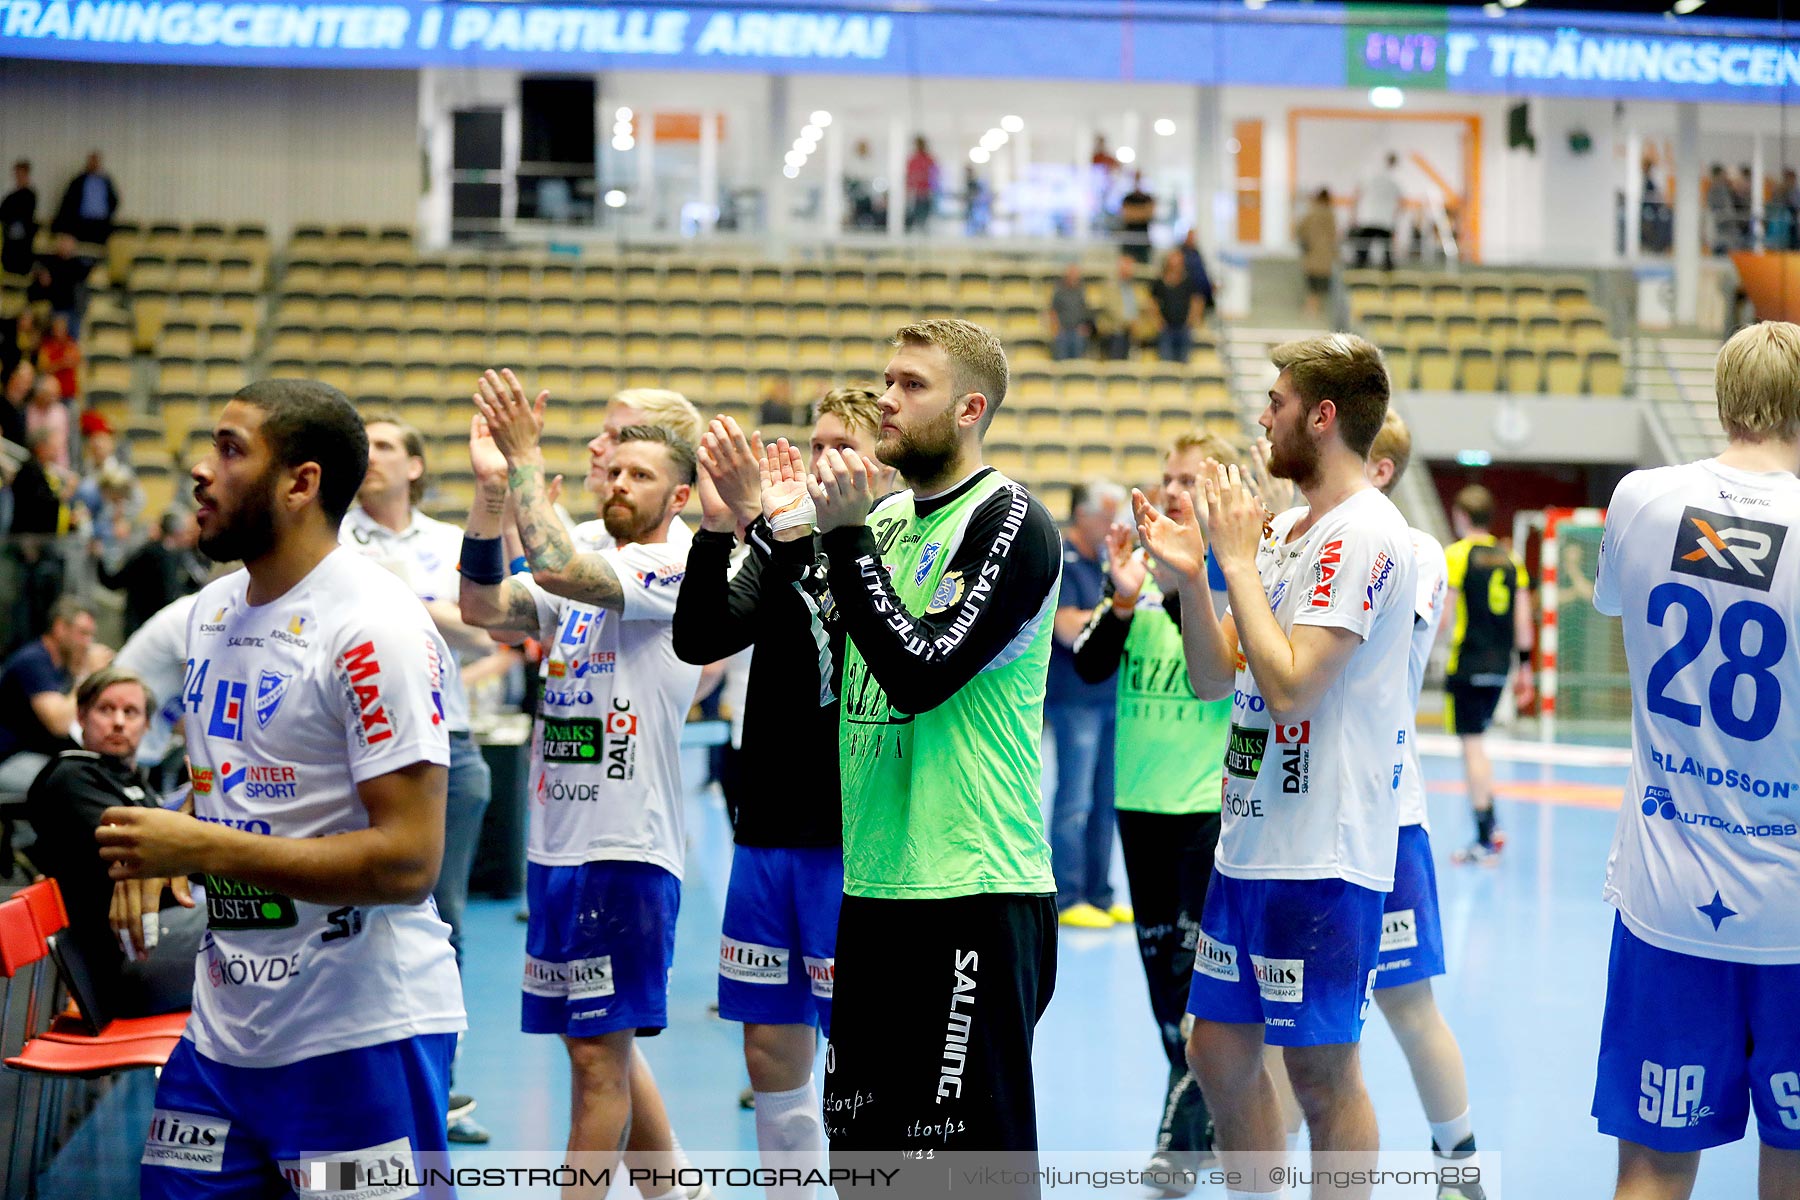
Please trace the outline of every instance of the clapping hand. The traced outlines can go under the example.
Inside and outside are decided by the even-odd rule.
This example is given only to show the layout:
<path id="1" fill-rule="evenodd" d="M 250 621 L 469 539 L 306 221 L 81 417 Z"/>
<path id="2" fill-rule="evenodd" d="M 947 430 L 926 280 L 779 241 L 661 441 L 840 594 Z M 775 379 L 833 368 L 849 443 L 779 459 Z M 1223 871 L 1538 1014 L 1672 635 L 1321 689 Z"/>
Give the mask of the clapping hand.
<path id="1" fill-rule="evenodd" d="M 1198 521 L 1210 543 L 1221 570 L 1230 565 L 1254 565 L 1256 554 L 1265 530 L 1266 514 L 1262 501 L 1254 494 L 1239 467 L 1210 462 L 1201 479 L 1200 493 L 1196 498 L 1195 509 Z"/>
<path id="2" fill-rule="evenodd" d="M 1141 592 L 1147 573 L 1147 557 L 1142 548 L 1136 546 L 1132 528 L 1122 524 L 1116 524 L 1109 528 L 1106 539 L 1109 571 L 1113 586 L 1114 606 L 1128 608 L 1135 604 Z"/>
<path id="3" fill-rule="evenodd" d="M 535 402 L 528 401 L 523 385 L 509 368 L 498 372 L 489 370 L 481 376 L 473 399 L 491 434 L 493 441 L 509 465 L 532 461 L 541 462 L 541 437 L 549 391 L 540 392 Z"/>
<path id="4" fill-rule="evenodd" d="M 760 473 L 761 490 L 760 497 L 762 516 L 772 524 L 777 516 L 792 511 L 808 499 L 808 478 L 801 452 L 783 437 L 766 446 Z M 780 541 L 795 540 L 811 534 L 811 529 L 802 525 L 774 532 L 773 536 Z"/>
<path id="5" fill-rule="evenodd" d="M 714 419 L 702 437 L 697 456 L 700 464 L 699 491 L 702 508 L 702 527 L 715 532 L 739 532 L 754 520 L 761 508 L 762 466 L 753 440 L 745 435 L 734 418 L 727 416 Z"/>
<path id="6" fill-rule="evenodd" d="M 817 527 L 822 534 L 838 528 L 864 524 L 876 498 L 869 463 L 855 451 L 832 448 L 825 451 L 818 465 L 820 474 L 807 486 L 817 508 Z"/>
<path id="7" fill-rule="evenodd" d="M 1138 534 L 1145 547 L 1164 566 L 1189 583 L 1196 583 L 1204 577 L 1207 542 L 1189 495 L 1180 490 L 1169 497 L 1166 512 L 1157 508 L 1140 490 L 1133 489 L 1131 496 Z"/>

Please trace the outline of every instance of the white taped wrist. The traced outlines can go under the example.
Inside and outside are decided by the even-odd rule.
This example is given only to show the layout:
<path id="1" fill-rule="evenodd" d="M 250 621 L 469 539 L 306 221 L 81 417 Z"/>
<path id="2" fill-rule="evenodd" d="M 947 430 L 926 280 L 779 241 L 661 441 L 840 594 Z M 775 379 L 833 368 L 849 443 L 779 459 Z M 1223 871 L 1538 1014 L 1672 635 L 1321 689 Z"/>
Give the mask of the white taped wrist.
<path id="1" fill-rule="evenodd" d="M 816 506 L 810 495 L 804 495 L 775 511 L 768 519 L 771 532 L 777 532 L 798 527 L 808 527 L 816 525 Z"/>

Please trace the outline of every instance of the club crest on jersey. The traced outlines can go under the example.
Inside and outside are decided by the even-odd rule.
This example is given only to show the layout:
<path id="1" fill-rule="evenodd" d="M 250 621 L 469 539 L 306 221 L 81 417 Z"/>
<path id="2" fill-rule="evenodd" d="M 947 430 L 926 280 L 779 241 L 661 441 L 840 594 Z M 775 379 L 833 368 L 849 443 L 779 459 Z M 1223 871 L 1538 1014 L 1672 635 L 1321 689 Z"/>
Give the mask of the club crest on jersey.
<path id="1" fill-rule="evenodd" d="M 258 676 L 254 707 L 258 728 L 266 728 L 274 717 L 284 698 L 289 686 L 291 675 L 264 670 Z"/>
<path id="2" fill-rule="evenodd" d="M 1306 606 L 1310 609 L 1326 609 L 1331 607 L 1335 600 L 1335 583 L 1342 557 L 1342 539 L 1335 539 L 1324 545 L 1314 566 L 1314 581 L 1308 597 Z"/>
<path id="3" fill-rule="evenodd" d="M 1670 564 L 1675 572 L 1767 592 L 1772 586 L 1774 572 L 1788 531 L 1787 526 L 1689 506 L 1684 510 Z"/>
<path id="4" fill-rule="evenodd" d="M 961 571 L 954 571 L 946 574 L 935 590 L 926 609 L 927 615 L 935 615 L 948 610 L 960 601 L 965 591 L 965 584 Z"/>
<path id="5" fill-rule="evenodd" d="M 929 574 L 942 547 L 942 543 L 934 541 L 925 545 L 922 550 L 919 562 L 914 572 L 913 579 L 914 586 L 922 585 Z"/>

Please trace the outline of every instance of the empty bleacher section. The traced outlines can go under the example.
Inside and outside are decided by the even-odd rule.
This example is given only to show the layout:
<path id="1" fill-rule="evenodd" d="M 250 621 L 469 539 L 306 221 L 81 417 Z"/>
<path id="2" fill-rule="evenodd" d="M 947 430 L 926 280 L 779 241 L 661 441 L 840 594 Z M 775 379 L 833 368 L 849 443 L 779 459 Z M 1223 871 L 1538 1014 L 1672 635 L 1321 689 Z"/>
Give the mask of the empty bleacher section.
<path id="1" fill-rule="evenodd" d="M 1008 346 L 1014 381 L 987 439 L 991 461 L 1038 489 L 1054 510 L 1075 481 L 1098 474 L 1147 483 L 1160 471 L 1160 449 L 1175 432 L 1200 424 L 1241 431 L 1214 337 L 1201 330 L 1188 364 L 1161 363 L 1147 347 L 1125 361 L 1051 361 L 1044 313 L 1053 284 L 1067 262 L 976 259 L 920 266 L 870 258 L 821 265 L 629 252 L 608 259 L 513 252 L 417 254 L 407 229 L 300 226 L 283 252 L 272 257 L 260 229 L 154 225 L 116 238 L 110 261 L 126 285 L 130 311 L 97 305 L 91 388 L 130 438 L 154 505 L 178 486 L 219 408 L 248 376 L 299 375 L 331 382 L 364 406 L 396 407 L 428 436 L 435 487 L 425 505 L 441 515 L 464 515 L 474 485 L 466 463 L 467 397 L 480 370 L 506 364 L 554 396 L 545 437 L 553 466 L 577 476 L 609 395 L 626 386 L 668 386 L 691 396 L 706 414 L 728 413 L 773 435 L 807 436 L 804 427 L 762 423 L 759 400 L 783 376 L 794 400 L 804 404 L 834 385 L 877 383 L 892 329 L 919 316 L 956 315 L 994 328 Z M 1105 271 L 1096 264 L 1091 282 L 1095 300 Z"/>
<path id="2" fill-rule="evenodd" d="M 1352 326 L 1384 348 L 1397 390 L 1505 392 L 1530 394 L 1616 396 L 1625 392 L 1626 366 L 1605 313 L 1595 305 L 1589 282 L 1580 275 L 1476 271 L 1459 274 L 1347 271 L 1344 281 Z"/>

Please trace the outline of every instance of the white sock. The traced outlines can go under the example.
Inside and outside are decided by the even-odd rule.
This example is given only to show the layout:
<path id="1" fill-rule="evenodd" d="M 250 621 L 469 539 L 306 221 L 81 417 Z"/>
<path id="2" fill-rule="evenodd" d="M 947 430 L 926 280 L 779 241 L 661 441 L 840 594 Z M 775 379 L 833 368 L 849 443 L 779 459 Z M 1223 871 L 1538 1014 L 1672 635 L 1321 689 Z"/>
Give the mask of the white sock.
<path id="1" fill-rule="evenodd" d="M 1227 1188 L 1225 1194 L 1226 1200 L 1281 1200 L 1285 1194 L 1285 1189 L 1272 1192 L 1253 1192 L 1237 1190 Z"/>
<path id="2" fill-rule="evenodd" d="M 1291 1155 L 1299 1150 L 1301 1143 L 1301 1131 L 1297 1130 L 1285 1135 L 1285 1141 L 1286 1151 Z"/>
<path id="3" fill-rule="evenodd" d="M 671 1147 L 671 1155 L 678 1169 L 692 1165 L 691 1161 L 672 1127 L 670 1133 Z"/>
<path id="4" fill-rule="evenodd" d="M 765 1166 L 809 1170 L 822 1169 L 824 1142 L 821 1100 L 811 1076 L 800 1088 L 777 1092 L 755 1091 L 755 1125 L 758 1145 Z M 812 1200 L 817 1190 L 813 1184 L 769 1186 L 765 1191 L 770 1200 Z"/>
<path id="5" fill-rule="evenodd" d="M 1446 1155 L 1451 1152 L 1473 1134 L 1471 1110 L 1466 1108 L 1460 1115 L 1447 1122 L 1430 1122 L 1432 1139 L 1436 1147 Z"/>

